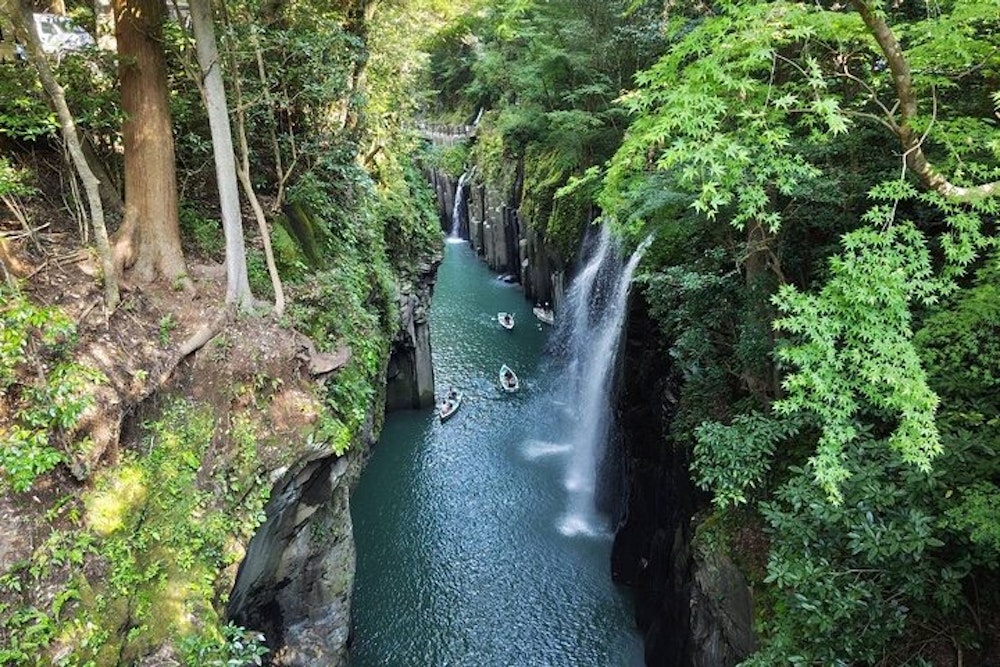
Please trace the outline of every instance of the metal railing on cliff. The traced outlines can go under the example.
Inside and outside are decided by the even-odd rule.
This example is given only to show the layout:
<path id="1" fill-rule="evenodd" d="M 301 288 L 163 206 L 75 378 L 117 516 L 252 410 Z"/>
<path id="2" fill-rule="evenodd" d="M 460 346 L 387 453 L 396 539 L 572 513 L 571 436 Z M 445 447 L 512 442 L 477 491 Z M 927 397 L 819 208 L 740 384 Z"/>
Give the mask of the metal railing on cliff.
<path id="1" fill-rule="evenodd" d="M 476 128 L 475 125 L 454 125 L 438 123 L 432 123 L 424 121 L 417 121 L 414 125 L 417 132 L 424 138 L 434 143 L 452 143 L 468 139 L 474 136 Z"/>
<path id="2" fill-rule="evenodd" d="M 434 143 L 453 143 L 474 137 L 476 133 L 476 128 L 483 114 L 483 110 L 481 108 L 471 124 L 459 125 L 431 122 L 419 119 L 415 121 L 414 127 L 421 136 Z"/>

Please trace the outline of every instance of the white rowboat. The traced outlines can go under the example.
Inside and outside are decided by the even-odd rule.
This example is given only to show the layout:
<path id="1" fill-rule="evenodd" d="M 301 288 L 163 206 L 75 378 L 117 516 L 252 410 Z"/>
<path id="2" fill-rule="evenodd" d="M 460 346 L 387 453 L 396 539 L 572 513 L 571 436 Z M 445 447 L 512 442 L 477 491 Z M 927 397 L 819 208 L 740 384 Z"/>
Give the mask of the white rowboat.
<path id="1" fill-rule="evenodd" d="M 438 405 L 438 412 L 440 420 L 443 422 L 452 416 L 459 408 L 463 399 L 463 394 L 460 392 L 453 392 Z"/>
<path id="2" fill-rule="evenodd" d="M 546 324 L 550 325 L 554 325 L 554 312 L 550 309 L 539 306 L 535 306 L 533 309 L 533 313 L 537 319 Z"/>
<path id="3" fill-rule="evenodd" d="M 504 364 L 501 367 L 499 374 L 500 383 L 503 389 L 508 392 L 516 392 L 519 388 L 519 379 L 510 367 Z"/>

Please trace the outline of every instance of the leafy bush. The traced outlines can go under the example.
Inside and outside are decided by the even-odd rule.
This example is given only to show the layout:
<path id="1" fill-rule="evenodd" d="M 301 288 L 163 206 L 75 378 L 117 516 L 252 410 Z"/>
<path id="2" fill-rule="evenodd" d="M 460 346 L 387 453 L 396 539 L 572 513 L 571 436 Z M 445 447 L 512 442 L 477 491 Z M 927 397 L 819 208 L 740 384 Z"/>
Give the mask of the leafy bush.
<path id="1" fill-rule="evenodd" d="M 406 162 L 398 171 L 395 178 L 379 191 L 373 214 L 383 231 L 389 261 L 399 272 L 406 273 L 415 270 L 416 264 L 440 249 L 441 235 L 431 193 L 420 173 L 412 163 Z"/>
<path id="2" fill-rule="evenodd" d="M 32 141 L 42 137 L 54 136 L 58 129 L 58 124 L 55 114 L 44 101 L 41 85 L 34 68 L 14 65 L 0 65 L 0 134 L 15 139 Z"/>
<path id="3" fill-rule="evenodd" d="M 3 304 L 0 308 L 0 391 L 4 396 L 8 418 L 0 423 L 0 466 L 3 480 L 18 492 L 30 489 L 38 477 L 52 470 L 66 458 L 59 441 L 70 433 L 83 413 L 94 402 L 90 387 L 104 379 L 100 373 L 76 363 L 69 357 L 76 336 L 74 323 L 60 309 L 33 305 L 18 291 L 0 288 Z"/>
<path id="4" fill-rule="evenodd" d="M 184 238 L 190 241 L 196 252 L 208 258 L 219 259 L 224 249 L 225 242 L 221 225 L 219 221 L 211 218 L 190 205 L 181 205 L 179 212 L 179 224 Z"/>
<path id="5" fill-rule="evenodd" d="M 180 643 L 185 663 L 188 667 L 246 667 L 250 665 L 261 665 L 268 650 L 263 643 L 263 635 L 251 632 L 230 623 L 221 627 L 221 632 L 207 633 L 188 636 Z"/>
<path id="6" fill-rule="evenodd" d="M 28 184 L 30 174 L 27 170 L 13 167 L 6 156 L 0 156 L 0 196 L 14 195 L 19 196 L 26 196 L 31 194 L 36 190 Z"/>
<path id="7" fill-rule="evenodd" d="M 697 427 L 692 468 L 693 477 L 700 487 L 713 493 L 713 500 L 717 507 L 746 504 L 754 491 L 763 492 L 766 488 L 766 477 L 770 470 L 777 445 L 798 432 L 800 425 L 797 420 L 789 418 L 774 418 L 755 412 L 735 417 L 729 425 L 716 422 L 705 422 Z"/>
<path id="8" fill-rule="evenodd" d="M 773 615 L 763 623 L 765 649 L 743 665 L 771 665 L 786 661 L 798 665 L 877 664 L 907 628 L 913 617 L 926 620 L 954 614 L 962 604 L 962 580 L 969 572 L 968 556 L 945 548 L 932 499 L 942 492 L 941 481 L 910 466 L 883 443 L 866 436 L 850 445 L 845 462 L 851 473 L 841 485 L 842 503 L 833 504 L 813 481 L 810 466 L 791 468 L 792 477 L 776 491 L 774 500 L 761 505 L 773 537 L 766 581 L 774 586 Z"/>
<path id="9" fill-rule="evenodd" d="M 468 144 L 463 142 L 457 142 L 452 144 L 432 144 L 423 153 L 422 160 L 428 167 L 436 169 L 457 179 L 465 171 L 470 152 Z"/>

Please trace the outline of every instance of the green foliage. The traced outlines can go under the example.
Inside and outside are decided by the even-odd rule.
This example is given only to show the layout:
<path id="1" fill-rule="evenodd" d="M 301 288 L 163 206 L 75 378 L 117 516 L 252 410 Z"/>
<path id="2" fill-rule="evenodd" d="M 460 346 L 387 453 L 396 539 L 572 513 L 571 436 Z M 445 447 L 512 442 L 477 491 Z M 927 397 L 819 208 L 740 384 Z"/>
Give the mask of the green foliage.
<path id="1" fill-rule="evenodd" d="M 175 327 L 176 329 L 177 323 L 172 314 L 168 313 L 160 318 L 158 325 L 158 338 L 161 346 L 167 346 L 170 341 L 171 333 Z"/>
<path id="2" fill-rule="evenodd" d="M 6 156 L 0 156 L 0 196 L 26 196 L 35 192 L 34 188 L 30 186 L 29 181 L 30 174 L 24 169 L 13 167 Z"/>
<path id="3" fill-rule="evenodd" d="M 503 194 L 522 198 L 519 211 L 528 224 L 543 233 L 553 254 L 570 263 L 585 226 L 597 216 L 591 204 L 598 184 L 594 181 L 565 190 L 568 182 L 612 155 L 621 136 L 624 113 L 612 103 L 637 69 L 648 61 L 662 44 L 656 11 L 651 2 L 637 11 L 625 12 L 627 2 L 569 1 L 538 2 L 514 0 L 491 5 L 487 10 L 443 31 L 431 45 L 432 79 L 447 88 L 447 102 L 461 109 L 486 108 L 477 130 L 472 159 L 481 178 Z M 519 182 L 519 161 L 523 166 L 523 183 Z"/>
<path id="4" fill-rule="evenodd" d="M 934 380 L 935 389 L 951 397 L 972 401 L 979 397 L 988 396 L 1000 386 L 1000 260 L 995 254 L 976 275 L 975 285 L 950 298 L 947 304 L 926 318 L 914 339 L 920 350 L 921 356 Z"/>
<path id="5" fill-rule="evenodd" d="M 740 229 L 753 219 L 772 232 L 780 228 L 781 216 L 772 209 L 772 199 L 777 196 L 794 197 L 820 175 L 803 154 L 803 148 L 846 132 L 848 125 L 837 98 L 828 94 L 818 62 L 807 51 L 802 66 L 782 55 L 782 50 L 810 36 L 815 15 L 805 6 L 765 3 L 724 4 L 719 13 L 692 21 L 676 16 L 667 24 L 674 43 L 656 64 L 637 75 L 638 88 L 622 98 L 634 120 L 610 164 L 601 197 L 601 206 L 618 217 L 632 215 L 626 206 L 632 192 L 641 187 L 650 172 L 667 172 L 675 188 L 693 196 L 692 208 L 711 219 L 725 211 L 732 224 Z M 797 71 L 793 77 L 777 76 L 790 65 Z"/>
<path id="6" fill-rule="evenodd" d="M 116 468 L 103 471 L 86 500 L 88 527 L 99 537 L 99 552 L 105 561 L 106 584 L 91 610 L 108 630 L 116 632 L 126 615 L 134 630 L 112 641 L 122 643 L 93 647 L 98 657 L 110 649 L 134 657 L 168 638 L 179 639 L 189 664 L 217 664 L 210 661 L 234 658 L 252 660 L 263 653 L 257 639 L 244 640 L 241 629 L 223 627 L 217 609 L 217 577 L 243 556 L 233 543 L 247 541 L 261 521 L 270 486 L 260 470 L 255 429 L 249 420 L 237 417 L 223 438 L 222 462 L 208 482 L 198 480 L 205 455 L 219 434 L 212 408 L 178 401 L 168 405 L 158 420 L 145 425 L 144 455 L 128 452 Z M 192 662 L 199 654 L 209 662 Z M 199 619 L 198 628 L 191 625 L 191 617 Z"/>
<path id="7" fill-rule="evenodd" d="M 998 296 L 1000 277 L 998 258 L 994 254 L 977 273 L 973 285 L 955 295 L 925 319 L 923 327 L 914 338 L 928 371 L 932 387 L 943 397 L 938 423 L 946 454 L 941 468 L 948 472 L 951 487 L 942 508 L 948 526 L 959 534 L 967 536 L 970 543 L 966 548 L 976 559 L 995 568 L 1000 561 L 1000 540 L 996 519 L 1000 497 L 1000 422 L 996 408 L 997 387 L 1000 382 L 1000 352 L 996 349 L 1000 328 L 1000 302 Z"/>
<path id="8" fill-rule="evenodd" d="M 968 534 L 971 541 L 991 551 L 995 557 L 1000 554 L 1000 526 L 995 519 L 1000 513 L 1000 490 L 995 483 L 980 481 L 964 487 L 959 503 L 954 507 L 949 509 L 946 516 L 950 526 L 957 530 Z"/>
<path id="9" fill-rule="evenodd" d="M 737 415 L 729 425 L 713 422 L 704 422 L 697 428 L 692 471 L 695 482 L 702 488 L 712 492 L 714 502 L 718 508 L 748 503 L 748 494 L 767 488 L 763 481 L 770 471 L 777 444 L 798 433 L 800 426 L 794 419 L 774 419 L 759 413 Z"/>
<path id="10" fill-rule="evenodd" d="M 179 212 L 179 221 L 182 237 L 191 241 L 194 250 L 200 255 L 215 259 L 221 258 L 225 243 L 221 226 L 218 220 L 212 218 L 189 205 L 181 205 Z"/>
<path id="11" fill-rule="evenodd" d="M 238 626 L 229 623 L 221 627 L 221 632 L 217 631 L 205 634 L 190 635 L 182 640 L 181 647 L 185 663 L 189 667 L 246 667 L 250 665 L 262 665 L 268 650 L 263 643 L 263 635 L 252 633 Z"/>
<path id="12" fill-rule="evenodd" d="M 812 480 L 816 473 L 811 466 L 791 468 L 791 478 L 777 490 L 773 501 L 761 505 L 773 536 L 766 581 L 775 587 L 774 616 L 764 623 L 765 648 L 743 665 L 770 665 L 785 661 L 795 664 L 876 664 L 895 649 L 894 645 L 912 619 L 935 622 L 943 616 L 955 618 L 962 603 L 962 581 L 971 572 L 967 554 L 946 547 L 946 535 L 939 530 L 935 502 L 943 492 L 941 475 L 929 476 L 905 462 L 885 444 L 864 433 L 850 443 L 845 461 L 850 473 L 840 487 L 842 503 L 831 504 Z"/>
<path id="13" fill-rule="evenodd" d="M 74 362 L 70 356 L 76 337 L 75 324 L 58 308 L 35 306 L 18 291 L 0 288 L 3 304 L 0 308 L 0 387 L 9 417 L 0 424 L 0 467 L 3 482 L 19 493 L 30 489 L 38 477 L 50 471 L 65 460 L 66 454 L 61 447 L 93 400 L 92 387 L 105 380 L 102 374 Z"/>
<path id="14" fill-rule="evenodd" d="M 0 67 L 0 134 L 13 139 L 32 140 L 48 136 L 54 136 L 58 129 L 58 122 L 54 112 L 50 110 L 44 99 L 41 85 L 34 68 L 2 63 Z"/>
<path id="15" fill-rule="evenodd" d="M 340 428 L 345 427 L 348 434 L 356 433 L 363 421 L 375 396 L 376 379 L 381 372 L 381 365 L 387 354 L 391 328 L 395 323 L 396 311 L 393 284 L 387 273 L 383 258 L 380 266 L 371 262 L 372 258 L 344 257 L 335 268 L 316 274 L 307 291 L 297 295 L 289 313 L 298 327 L 324 350 L 332 350 L 345 343 L 352 353 L 347 366 L 337 371 L 328 383 L 326 400 L 335 421 L 320 429 L 315 441 L 338 443 L 337 447 L 347 446 Z M 329 308 L 334 302 L 338 308 Z"/>
<path id="16" fill-rule="evenodd" d="M 753 346 L 740 344 L 746 335 L 748 312 L 757 308 L 758 298 L 753 291 L 745 289 L 731 255 L 717 247 L 710 250 L 698 250 L 698 244 L 714 244 L 714 237 L 687 220 L 667 223 L 647 252 L 647 259 L 654 268 L 663 261 L 669 265 L 642 277 L 645 297 L 649 301 L 651 315 L 658 324 L 667 347 L 665 352 L 671 366 L 684 380 L 677 412 L 671 421 L 671 434 L 675 441 L 689 447 L 695 446 L 697 429 L 704 422 L 728 422 L 739 412 L 765 409 L 757 399 L 744 394 L 744 378 L 760 359 L 752 357 Z"/>
<path id="17" fill-rule="evenodd" d="M 816 481 L 834 500 L 840 497 L 838 488 L 848 475 L 844 462 L 846 446 L 859 436 L 858 419 L 865 415 L 891 421 L 893 433 L 888 442 L 908 462 L 926 471 L 941 448 L 934 420 L 938 399 L 928 385 L 926 374 L 912 342 L 912 304 L 934 302 L 944 287 L 932 278 L 929 254 L 922 235 L 911 225 L 901 224 L 881 230 L 862 228 L 843 237 L 844 252 L 830 260 L 830 279 L 818 294 L 803 294 L 790 285 L 783 286 L 774 299 L 783 316 L 774 322 L 775 329 L 789 333 L 792 341 L 778 350 L 777 357 L 792 368 L 782 383 L 788 395 L 774 406 L 779 413 L 792 414 L 802 411 L 816 415 L 822 432 L 813 462 Z"/>
<path id="18" fill-rule="evenodd" d="M 393 267 L 400 273 L 412 272 L 418 263 L 439 251 L 441 239 L 440 229 L 432 194 L 423 179 L 422 175 L 412 163 L 407 162 L 400 166 L 379 190 L 373 213 L 377 225 L 382 228 L 389 260 Z"/>
<path id="19" fill-rule="evenodd" d="M 451 176 L 457 179 L 465 171 L 470 152 L 468 144 L 463 142 L 458 142 L 450 144 L 430 144 L 423 153 L 422 161 L 430 168 L 435 169 Z"/>

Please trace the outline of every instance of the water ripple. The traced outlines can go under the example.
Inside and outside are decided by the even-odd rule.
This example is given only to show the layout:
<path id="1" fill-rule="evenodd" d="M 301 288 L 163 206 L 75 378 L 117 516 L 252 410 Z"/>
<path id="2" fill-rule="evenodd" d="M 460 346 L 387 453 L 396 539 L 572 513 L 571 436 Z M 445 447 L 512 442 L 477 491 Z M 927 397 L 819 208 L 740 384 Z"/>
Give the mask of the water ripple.
<path id="1" fill-rule="evenodd" d="M 354 612 L 353 666 L 357 667 L 504 666 L 625 666 L 642 664 L 641 642 L 634 629 L 628 596 L 609 582 L 609 536 L 559 530 L 566 500 L 562 476 L 572 425 L 571 407 L 552 404 L 549 372 L 540 357 L 549 329 L 537 324 L 518 287 L 496 280 L 465 245 L 449 244 L 438 278 L 432 314 L 432 345 L 439 393 L 454 385 L 466 394 L 459 412 L 442 425 L 430 411 L 392 414 L 352 500 L 358 556 Z M 502 362 L 514 368 L 523 383 L 520 393 L 508 394 L 499 387 L 498 372 Z M 518 323 L 513 331 L 503 331 L 495 319 L 497 311 L 513 312 Z"/>

